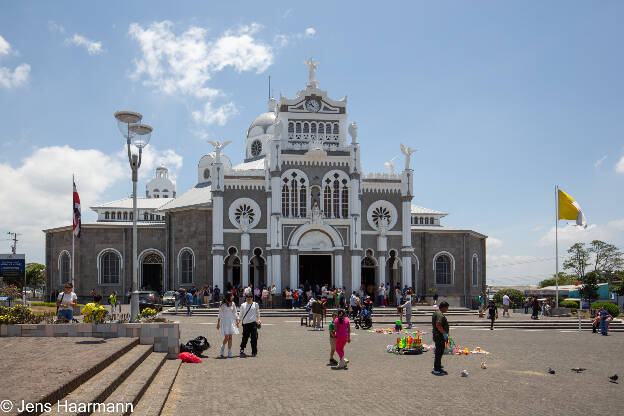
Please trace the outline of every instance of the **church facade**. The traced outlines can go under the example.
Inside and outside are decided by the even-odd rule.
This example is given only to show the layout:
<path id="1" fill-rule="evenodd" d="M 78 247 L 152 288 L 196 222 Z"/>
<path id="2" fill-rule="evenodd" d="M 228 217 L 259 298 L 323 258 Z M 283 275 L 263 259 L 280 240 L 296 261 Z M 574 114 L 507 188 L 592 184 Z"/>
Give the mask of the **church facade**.
<path id="1" fill-rule="evenodd" d="M 211 142 L 215 150 L 199 159 L 196 186 L 178 195 L 166 168 L 161 166 L 146 187 L 146 198 L 138 198 L 138 271 L 140 288 L 163 291 L 183 287 L 257 285 L 276 285 L 278 290 L 317 283 L 357 290 L 363 285 L 370 294 L 382 283 L 413 287 L 417 295 L 430 296 L 436 293 L 455 305 L 470 306 L 485 286 L 485 235 L 468 229 L 455 229 L 441 225 L 445 213 L 413 205 L 413 180 L 415 173 L 410 164 L 412 149 L 401 145 L 404 162 L 402 169 L 395 173 L 392 162 L 386 163 L 389 173 L 364 173 L 361 168 L 357 124 L 347 120 L 347 99 L 334 100 L 321 90 L 315 78 L 316 63 L 311 59 L 305 62 L 309 69 L 309 82 L 294 98 L 269 99 L 268 111 L 257 117 L 246 131 L 244 163 L 233 166 L 225 152 L 229 143 Z M 132 286 L 132 199 L 127 198 L 91 208 L 99 214 L 96 223 L 83 224 L 81 238 L 76 241 L 75 252 L 71 254 L 71 226 L 45 230 L 46 244 L 47 287 L 54 293 L 71 277 L 72 254 L 74 258 L 76 294 L 86 297 L 93 287 L 100 293 L 126 293 Z"/>

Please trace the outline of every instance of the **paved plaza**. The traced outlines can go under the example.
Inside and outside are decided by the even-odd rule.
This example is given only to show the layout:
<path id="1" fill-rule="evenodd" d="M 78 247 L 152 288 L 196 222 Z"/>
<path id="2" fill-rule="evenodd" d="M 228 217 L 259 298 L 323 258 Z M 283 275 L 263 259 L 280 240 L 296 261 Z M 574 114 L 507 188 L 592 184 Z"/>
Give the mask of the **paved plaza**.
<path id="1" fill-rule="evenodd" d="M 335 370 L 328 366 L 328 331 L 316 332 L 301 326 L 296 318 L 265 318 L 260 333 L 258 358 L 240 358 L 236 357 L 241 336 L 234 336 L 233 359 L 217 359 L 221 338 L 216 328 L 216 317 L 176 317 L 181 325 L 182 342 L 201 334 L 206 336 L 212 345 L 201 364 L 183 364 L 163 411 L 167 415 L 194 414 L 247 414 L 278 415 L 294 413 L 321 414 L 336 412 L 343 414 L 428 414 L 439 413 L 477 415 L 488 414 L 524 415 L 534 412 L 554 414 L 581 414 L 587 412 L 612 411 L 622 406 L 620 398 L 624 385 L 610 383 L 608 376 L 617 373 L 624 375 L 624 336 L 621 332 L 605 337 L 587 332 L 550 329 L 539 330 L 503 329 L 492 331 L 482 328 L 454 327 L 451 319 L 451 334 L 459 344 L 472 348 L 479 346 L 491 355 L 445 356 L 442 363 L 450 374 L 440 378 L 432 375 L 433 353 L 429 352 L 419 356 L 397 356 L 385 352 L 387 345 L 393 342 L 394 336 L 353 330 L 352 343 L 347 346 L 346 355 L 351 361 L 348 370 Z M 423 342 L 431 343 L 430 324 L 421 323 L 417 326 L 426 331 Z M 569 371 L 574 367 L 584 367 L 586 371 L 580 374 Z M 470 373 L 467 379 L 459 376 L 464 368 Z M 557 372 L 554 376 L 546 373 L 550 366 Z M 489 366 L 484 370 L 479 367 L 484 359 Z"/>

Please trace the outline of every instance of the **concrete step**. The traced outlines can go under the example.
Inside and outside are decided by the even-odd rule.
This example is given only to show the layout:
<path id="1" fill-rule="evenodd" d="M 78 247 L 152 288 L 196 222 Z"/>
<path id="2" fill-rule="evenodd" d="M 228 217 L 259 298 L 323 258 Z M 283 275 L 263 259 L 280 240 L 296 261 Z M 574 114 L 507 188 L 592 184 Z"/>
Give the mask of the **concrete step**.
<path id="1" fill-rule="evenodd" d="M 153 345 L 135 345 L 131 350 L 124 354 L 85 382 L 61 400 L 70 403 L 102 403 L 122 382 L 136 367 L 140 365 L 153 349 Z M 71 412 L 67 413 L 58 413 L 66 415 L 86 415 L 90 413 L 86 412 L 80 412 L 74 413 Z"/>
<path id="2" fill-rule="evenodd" d="M 134 409 L 133 416 L 151 416 L 160 414 L 175 380 L 181 365 L 181 360 L 176 359 L 174 360 L 166 360 L 156 376 L 139 401 Z"/>
<path id="3" fill-rule="evenodd" d="M 148 356 L 108 397 L 104 403 L 121 404 L 132 403 L 135 407 L 139 401 L 166 360 L 167 353 L 152 352 Z M 112 415 L 125 416 L 131 414 L 130 409 L 115 409 L 120 411 L 107 412 L 107 415 Z"/>
<path id="4" fill-rule="evenodd" d="M 261 315 L 264 317 L 297 317 L 308 316 L 308 312 L 303 309 L 288 310 L 274 309 L 261 309 Z M 192 315 L 197 316 L 209 316 L 216 317 L 218 314 L 218 310 L 213 308 L 209 309 L 203 308 L 198 308 L 196 309 L 192 309 Z M 373 310 L 373 316 L 397 316 L 396 308 L 378 308 Z M 458 316 L 471 316 L 478 315 L 477 311 L 466 309 L 460 310 L 451 310 L 446 313 L 447 315 Z M 163 310 L 163 314 L 168 315 L 186 316 L 186 310 L 179 309 L 176 315 L 175 309 Z M 412 310 L 412 316 L 428 316 L 433 313 L 433 309 L 429 310 Z M 327 315 L 331 316 L 334 310 L 329 308 L 327 311 Z"/>

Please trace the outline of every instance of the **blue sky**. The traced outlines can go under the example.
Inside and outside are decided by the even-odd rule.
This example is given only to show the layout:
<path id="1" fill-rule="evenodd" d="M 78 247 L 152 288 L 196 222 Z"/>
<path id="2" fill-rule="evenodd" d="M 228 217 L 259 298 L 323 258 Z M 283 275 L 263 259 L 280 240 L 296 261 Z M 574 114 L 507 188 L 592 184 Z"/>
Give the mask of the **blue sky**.
<path id="1" fill-rule="evenodd" d="M 31 260 L 43 260 L 44 239 L 41 229 L 69 222 L 71 172 L 75 172 L 84 206 L 128 196 L 131 191 L 128 166 L 121 153 L 124 144 L 111 114 L 120 108 L 139 111 L 154 130 L 142 178 L 160 161 L 165 161 L 177 177 L 179 193 L 196 184 L 196 163 L 210 148 L 205 139 L 233 140 L 226 153 L 234 163 L 242 161 L 245 130 L 259 113 L 266 111 L 267 79 L 270 74 L 275 95 L 292 96 L 306 84 L 307 70 L 301 62 L 310 56 L 321 62 L 316 74 L 321 86 L 336 100 L 347 94 L 349 118 L 358 122 L 365 171 L 385 171 L 383 162 L 400 155 L 399 142 L 419 149 L 412 161 L 416 175 L 414 204 L 448 212 L 444 225 L 473 229 L 488 235 L 488 281 L 500 284 L 535 283 L 554 271 L 554 184 L 558 184 L 580 202 L 590 225 L 586 230 L 565 227 L 560 235 L 561 255 L 573 241 L 599 238 L 624 246 L 624 139 L 622 24 L 624 5 L 619 1 L 486 2 L 391 2 L 383 8 L 372 2 L 181 2 L 174 7 L 168 2 L 91 3 L 83 2 L 2 2 L 0 8 L 0 185 L 8 196 L 0 209 L 0 232 L 22 232 L 22 249 Z M 84 209 L 87 221 L 95 218 Z"/>

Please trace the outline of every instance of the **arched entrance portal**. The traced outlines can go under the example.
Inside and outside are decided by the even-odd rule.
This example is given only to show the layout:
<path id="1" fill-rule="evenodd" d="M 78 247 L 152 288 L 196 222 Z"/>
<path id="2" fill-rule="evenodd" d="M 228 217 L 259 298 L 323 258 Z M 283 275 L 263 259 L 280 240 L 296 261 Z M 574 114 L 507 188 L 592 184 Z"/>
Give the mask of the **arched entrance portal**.
<path id="1" fill-rule="evenodd" d="M 237 255 L 237 249 L 231 246 L 228 251 L 229 255 L 225 258 L 224 263 L 224 282 L 225 290 L 230 290 L 234 287 L 240 287 L 241 283 L 241 263 L 240 259 Z"/>
<path id="2" fill-rule="evenodd" d="M 254 256 L 250 259 L 249 264 L 249 276 L 250 282 L 254 287 L 258 287 L 266 285 L 265 276 L 265 260 L 261 257 L 262 251 L 257 247 L 254 251 Z"/>
<path id="3" fill-rule="evenodd" d="M 401 289 L 401 264 L 399 259 L 395 250 L 390 250 L 389 255 L 387 262 L 387 266 L 386 274 L 388 282 L 390 286 L 388 289 L 389 301 L 395 304 L 396 302 L 395 288 L 396 288 L 398 284 Z"/>
<path id="4" fill-rule="evenodd" d="M 366 256 L 362 259 L 361 264 L 361 279 L 363 286 L 364 284 L 366 294 L 371 297 L 374 302 L 375 299 L 376 279 L 375 279 L 377 263 L 375 259 L 371 250 L 370 249 L 366 251 Z"/>
<path id="5" fill-rule="evenodd" d="M 140 286 L 141 290 L 152 290 L 161 293 L 163 288 L 163 258 L 157 252 L 151 252 L 144 256 L 141 263 L 141 284 Z"/>

